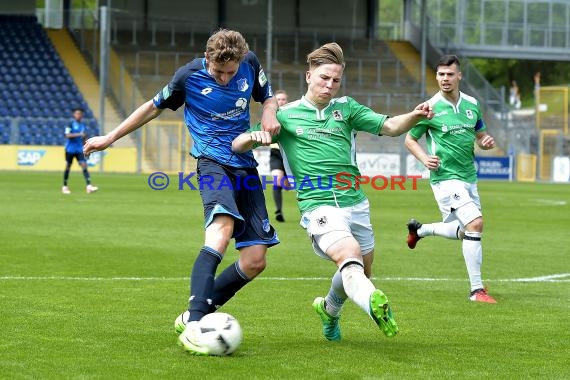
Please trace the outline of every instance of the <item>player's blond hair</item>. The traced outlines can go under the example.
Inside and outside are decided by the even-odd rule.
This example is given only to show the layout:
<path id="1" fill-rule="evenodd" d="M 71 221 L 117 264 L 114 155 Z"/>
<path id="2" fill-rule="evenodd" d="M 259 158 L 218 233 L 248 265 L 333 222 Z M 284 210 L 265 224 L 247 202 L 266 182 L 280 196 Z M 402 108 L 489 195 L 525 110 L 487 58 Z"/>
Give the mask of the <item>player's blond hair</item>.
<path id="1" fill-rule="evenodd" d="M 318 48 L 307 55 L 307 62 L 309 65 L 309 69 L 313 69 L 324 64 L 337 64 L 342 65 L 343 69 L 345 66 L 345 62 L 342 48 L 338 44 L 333 42 L 334 43 L 328 43 Z"/>
<path id="2" fill-rule="evenodd" d="M 242 34 L 236 31 L 225 29 L 220 29 L 210 36 L 206 45 L 206 54 L 209 61 L 219 64 L 224 64 L 230 61 L 241 62 L 249 51 L 248 45 Z"/>

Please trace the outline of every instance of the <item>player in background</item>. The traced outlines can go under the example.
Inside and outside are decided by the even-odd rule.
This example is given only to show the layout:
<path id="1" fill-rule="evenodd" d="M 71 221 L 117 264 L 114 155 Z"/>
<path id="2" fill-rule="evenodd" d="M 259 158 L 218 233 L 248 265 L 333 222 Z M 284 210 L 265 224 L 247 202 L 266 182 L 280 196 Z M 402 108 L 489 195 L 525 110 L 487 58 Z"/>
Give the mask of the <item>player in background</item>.
<path id="1" fill-rule="evenodd" d="M 282 209 L 283 202 L 282 195 L 283 186 L 290 187 L 290 185 L 287 180 L 285 169 L 281 152 L 277 143 L 270 145 L 270 167 L 271 175 L 273 178 L 273 197 L 276 208 L 275 215 L 275 219 L 279 222 L 283 222 L 285 221 Z M 279 108 L 288 103 L 288 96 L 285 90 L 278 90 L 274 92 Z"/>
<path id="2" fill-rule="evenodd" d="M 306 74 L 307 92 L 303 97 L 280 108 L 277 117 L 282 127 L 280 133 L 274 136 L 257 128 L 241 135 L 232 143 L 235 152 L 244 152 L 258 145 L 266 145 L 278 141 L 295 179 L 302 179 L 307 186 L 296 186 L 298 204 L 301 214 L 300 224 L 306 231 L 318 256 L 333 261 L 337 267 L 327 296 L 314 299 L 313 306 L 322 321 L 323 334 L 327 340 L 336 341 L 341 339 L 339 320 L 341 310 L 348 297 L 369 315 L 386 336 L 394 336 L 399 330 L 386 295 L 371 282 L 372 267 L 375 243 L 370 217 L 370 209 L 367 197 L 356 181 L 360 175 L 355 156 L 355 131 L 362 131 L 377 135 L 398 136 L 406 132 L 419 121 L 433 116 L 427 103 L 422 103 L 409 113 L 392 117 L 377 113 L 347 96 L 335 98 L 340 88 L 345 66 L 343 51 L 337 43 L 328 43 L 311 52 L 307 57 L 309 68 Z M 349 187 L 344 180 L 351 181 Z M 339 181 L 338 174 L 344 179 Z"/>
<path id="3" fill-rule="evenodd" d="M 460 91 L 459 84 L 462 77 L 459 59 L 453 55 L 446 55 L 441 58 L 436 68 L 436 77 L 440 90 L 429 101 L 433 108 L 434 118 L 422 121 L 407 134 L 405 142 L 407 148 L 430 172 L 430 183 L 436 200 L 443 218 L 443 222 L 427 224 L 411 219 L 408 223 L 408 232 L 407 243 L 410 249 L 414 249 L 419 239 L 429 236 L 438 236 L 450 239 L 462 240 L 462 250 L 469 277 L 471 288 L 469 299 L 476 302 L 497 303 L 487 292 L 481 279 L 483 217 L 481 211 L 481 204 L 477 186 L 477 179 L 474 161 L 474 142 L 483 150 L 492 149 L 495 145 L 494 138 L 487 133 L 478 100 Z M 427 153 L 417 141 L 426 134 Z"/>
<path id="4" fill-rule="evenodd" d="M 205 241 L 194 262 L 190 282 L 189 308 L 175 320 L 175 329 L 178 334 L 190 328 L 189 334 L 179 334 L 179 341 L 187 351 L 199 355 L 208 355 L 207 349 L 200 346 L 198 340 L 192 338 L 199 329 L 198 322 L 203 316 L 216 310 L 265 269 L 267 248 L 279 243 L 277 234 L 269 222 L 263 191 L 252 152 L 236 154 L 231 149 L 232 140 L 250 127 L 249 103 L 251 98 L 263 105 L 261 125 L 269 133 L 278 133 L 280 126 L 275 115 L 278 107 L 270 85 L 255 54 L 250 51 L 244 37 L 237 31 L 221 29 L 211 35 L 207 42 L 204 57 L 195 59 L 177 70 L 171 81 L 150 100 L 142 105 L 108 135 L 88 139 L 84 148 L 86 154 L 106 148 L 118 139 L 134 131 L 160 115 L 165 108 L 175 110 L 184 105 L 184 119 L 193 141 L 193 145 L 190 154 L 197 159 L 197 174 L 213 182 L 200 191 L 204 209 L 205 227 Z M 239 259 L 227 267 L 215 278 L 216 271 L 233 237 L 239 254 Z"/>
<path id="5" fill-rule="evenodd" d="M 82 169 L 86 184 L 86 192 L 91 193 L 97 191 L 98 187 L 92 185 L 86 159 L 83 150 L 83 144 L 86 137 L 86 127 L 82 120 L 84 112 L 83 108 L 75 108 L 73 111 L 73 119 L 69 125 L 65 128 L 65 136 L 66 140 L 65 147 L 65 151 L 66 167 L 65 165 L 62 193 L 65 194 L 71 194 L 71 191 L 68 185 L 68 181 L 71 167 L 74 159 L 75 158 Z"/>

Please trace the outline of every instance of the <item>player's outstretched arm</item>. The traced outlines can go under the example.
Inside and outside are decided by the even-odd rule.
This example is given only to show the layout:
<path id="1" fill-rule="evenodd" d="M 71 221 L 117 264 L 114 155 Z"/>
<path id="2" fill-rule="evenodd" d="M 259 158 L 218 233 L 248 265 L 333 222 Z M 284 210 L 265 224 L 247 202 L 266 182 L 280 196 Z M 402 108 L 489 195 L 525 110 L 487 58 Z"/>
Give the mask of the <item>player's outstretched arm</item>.
<path id="1" fill-rule="evenodd" d="M 233 140 L 232 145 L 232 151 L 238 153 L 242 153 L 252 149 L 256 146 L 269 146 L 272 142 L 272 138 L 270 133 L 266 131 L 253 131 L 251 132 L 246 132 L 241 134 Z"/>
<path id="2" fill-rule="evenodd" d="M 112 143 L 134 131 L 160 115 L 162 110 L 156 108 L 152 100 L 149 100 L 138 108 L 114 129 L 105 135 L 93 137 L 86 141 L 83 147 L 84 154 L 88 155 L 93 152 L 103 150 L 109 147 Z"/>
<path id="3" fill-rule="evenodd" d="M 433 111 L 431 106 L 428 102 L 424 102 L 415 107 L 414 110 L 408 113 L 392 117 L 386 120 L 381 130 L 382 135 L 395 137 L 407 132 L 419 122 L 425 119 L 431 119 L 433 116 Z"/>

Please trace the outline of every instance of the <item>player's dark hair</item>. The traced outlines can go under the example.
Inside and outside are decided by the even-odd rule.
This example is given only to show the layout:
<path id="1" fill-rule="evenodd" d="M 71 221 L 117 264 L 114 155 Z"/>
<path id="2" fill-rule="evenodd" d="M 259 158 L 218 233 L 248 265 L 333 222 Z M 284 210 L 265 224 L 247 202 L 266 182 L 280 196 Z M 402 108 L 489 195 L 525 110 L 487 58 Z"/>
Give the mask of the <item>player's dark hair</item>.
<path id="1" fill-rule="evenodd" d="M 441 66 L 450 66 L 454 64 L 456 64 L 459 70 L 460 68 L 460 62 L 459 58 L 455 55 L 445 55 L 441 57 L 436 66 L 436 71 Z"/>
<path id="2" fill-rule="evenodd" d="M 307 62 L 309 65 L 309 70 L 324 64 L 337 64 L 342 65 L 343 69 L 345 66 L 345 62 L 342 48 L 336 43 L 328 43 L 318 48 L 307 55 Z"/>
<path id="3" fill-rule="evenodd" d="M 77 107 L 73 108 L 72 112 L 74 112 L 79 111 L 84 112 L 84 109 L 81 107 Z"/>
<path id="4" fill-rule="evenodd" d="M 220 29 L 210 36 L 206 45 L 206 53 L 209 61 L 219 64 L 224 64 L 230 61 L 241 62 L 249 50 L 248 44 L 242 34 L 236 31 L 224 29 Z"/>

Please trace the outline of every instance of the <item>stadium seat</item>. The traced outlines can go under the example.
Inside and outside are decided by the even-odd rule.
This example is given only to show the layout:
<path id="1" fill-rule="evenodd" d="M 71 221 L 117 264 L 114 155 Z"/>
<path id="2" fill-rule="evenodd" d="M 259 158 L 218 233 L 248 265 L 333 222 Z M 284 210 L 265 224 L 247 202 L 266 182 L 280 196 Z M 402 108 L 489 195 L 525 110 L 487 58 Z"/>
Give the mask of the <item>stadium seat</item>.
<path id="1" fill-rule="evenodd" d="M 0 95 L 2 99 L 0 106 L 0 117 L 17 118 L 21 120 L 18 127 L 18 144 L 40 144 L 59 145 L 64 142 L 63 129 L 59 127 L 61 119 L 67 122 L 71 117 L 71 110 L 75 104 L 81 104 L 86 111 L 86 115 L 93 115 L 88 105 L 83 102 L 83 98 L 44 30 L 34 15 L 27 16 L 15 15 L 0 15 L 0 39 L 2 43 L 0 50 Z M 10 142 L 10 129 L 3 126 L 0 132 L 0 143 Z M 45 125 L 55 126 L 55 132 L 44 134 Z"/>

